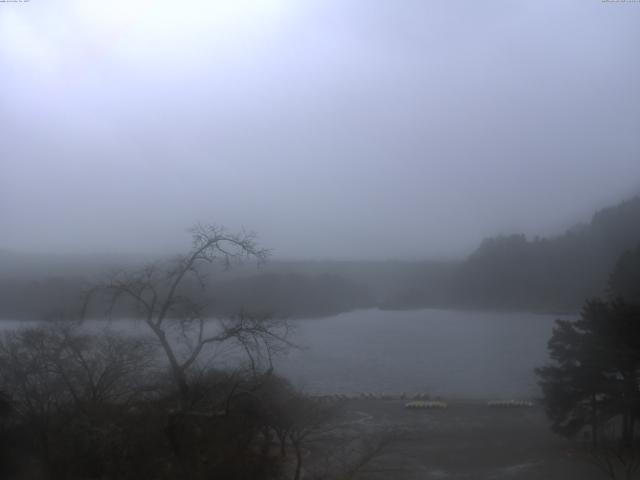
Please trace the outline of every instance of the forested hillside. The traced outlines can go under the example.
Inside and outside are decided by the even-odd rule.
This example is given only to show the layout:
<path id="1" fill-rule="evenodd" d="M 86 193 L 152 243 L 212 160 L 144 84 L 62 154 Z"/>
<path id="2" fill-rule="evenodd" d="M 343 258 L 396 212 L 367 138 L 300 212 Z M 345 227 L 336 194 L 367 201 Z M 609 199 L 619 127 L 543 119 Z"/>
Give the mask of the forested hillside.
<path id="1" fill-rule="evenodd" d="M 636 197 L 613 207 L 604 209 L 596 213 L 589 224 L 577 226 L 556 237 L 528 239 L 523 235 L 499 236 L 487 239 L 464 261 L 441 276 L 439 280 L 428 284 L 416 278 L 415 285 L 389 303 L 391 307 L 444 306 L 554 310 L 576 310 L 586 298 L 602 294 L 606 287 L 608 276 L 620 255 L 640 244 L 640 198 Z"/>
<path id="2" fill-rule="evenodd" d="M 460 261 L 288 261 L 274 260 L 259 268 L 252 264 L 235 266 L 229 273 L 219 270 L 210 272 L 212 282 L 209 290 L 201 293 L 211 297 L 212 313 L 225 314 L 244 309 L 294 317 L 318 317 L 361 308 L 409 309 L 431 307 L 450 307 L 557 311 L 576 311 L 585 299 L 602 294 L 611 271 L 620 255 L 640 244 L 640 198 L 635 198 L 597 212 L 588 224 L 579 225 L 556 237 L 528 239 L 520 234 L 499 236 L 487 239 L 465 259 Z M 53 256 L 0 253 L 0 318 L 30 319 L 53 318 L 72 315 L 78 310 L 83 289 L 92 281 L 149 260 L 134 256 Z"/>

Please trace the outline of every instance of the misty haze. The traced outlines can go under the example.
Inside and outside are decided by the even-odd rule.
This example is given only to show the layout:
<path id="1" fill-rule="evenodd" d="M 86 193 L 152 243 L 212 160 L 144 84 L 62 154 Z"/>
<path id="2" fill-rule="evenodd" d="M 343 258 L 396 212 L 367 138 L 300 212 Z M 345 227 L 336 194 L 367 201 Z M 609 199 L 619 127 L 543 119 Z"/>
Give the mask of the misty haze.
<path id="1" fill-rule="evenodd" d="M 0 1 L 0 480 L 189 480 L 640 479 L 640 76 L 640 2 L 602 0 L 442 1 L 322 0 L 114 0 Z"/>

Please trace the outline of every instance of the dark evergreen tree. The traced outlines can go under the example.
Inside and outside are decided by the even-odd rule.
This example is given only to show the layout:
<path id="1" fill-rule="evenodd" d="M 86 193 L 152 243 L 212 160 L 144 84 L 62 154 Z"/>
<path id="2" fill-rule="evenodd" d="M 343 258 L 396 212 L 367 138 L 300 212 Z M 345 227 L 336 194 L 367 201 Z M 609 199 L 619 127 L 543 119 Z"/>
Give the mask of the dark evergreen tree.
<path id="1" fill-rule="evenodd" d="M 544 396 L 543 400 L 554 432 L 569 437 L 574 435 L 585 427 L 590 425 L 595 443 L 598 437 L 598 427 L 604 423 L 615 419 L 620 421 L 620 439 L 627 447 L 633 443 L 636 420 L 640 413 L 640 396 L 638 380 L 640 375 L 640 305 L 631 304 L 622 299 L 612 301 L 592 300 L 586 303 L 578 321 L 557 321 L 549 345 L 550 354 L 553 364 L 537 370 Z"/>
<path id="2" fill-rule="evenodd" d="M 571 437 L 586 426 L 590 424 L 594 443 L 597 442 L 597 425 L 604 417 L 603 411 L 610 402 L 611 385 L 602 367 L 605 362 L 594 331 L 598 330 L 596 323 L 606 318 L 607 305 L 600 301 L 589 301 L 584 307 L 580 320 L 576 321 L 558 320 L 549 343 L 550 357 L 555 363 L 537 370 L 544 396 L 544 402 L 547 413 L 552 422 L 552 430 L 560 435 Z"/>
<path id="3" fill-rule="evenodd" d="M 640 303 L 640 243 L 634 249 L 626 251 L 620 258 L 610 276 L 609 283 L 610 294 L 615 297 L 620 297 L 631 303 Z"/>
<path id="4" fill-rule="evenodd" d="M 5 475 L 8 475 L 9 469 L 9 461 L 10 457 L 9 450 L 11 441 L 6 422 L 11 412 L 11 404 L 9 396 L 0 389 L 0 477 L 4 478 Z"/>

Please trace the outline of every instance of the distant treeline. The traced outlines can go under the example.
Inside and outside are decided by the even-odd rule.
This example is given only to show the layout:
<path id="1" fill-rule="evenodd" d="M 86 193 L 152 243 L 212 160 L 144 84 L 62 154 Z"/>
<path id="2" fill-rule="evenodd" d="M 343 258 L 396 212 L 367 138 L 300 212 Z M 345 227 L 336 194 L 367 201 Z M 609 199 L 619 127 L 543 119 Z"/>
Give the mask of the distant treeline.
<path id="1" fill-rule="evenodd" d="M 487 239 L 463 262 L 441 272 L 440 278 L 431 277 L 427 282 L 416 276 L 414 286 L 387 303 L 388 308 L 413 308 L 431 306 L 458 306 L 474 308 L 491 308 L 578 311 L 584 299 L 605 294 L 609 274 L 622 254 L 640 245 L 640 198 L 637 197 L 613 207 L 604 209 L 596 213 L 589 224 L 574 227 L 562 235 L 551 238 L 537 238 L 529 241 L 524 235 L 499 236 Z"/>
<path id="2" fill-rule="evenodd" d="M 579 225 L 556 237 L 528 239 L 523 235 L 499 236 L 487 239 L 466 259 L 458 261 L 271 261 L 259 269 L 254 265 L 237 266 L 226 272 L 219 270 L 210 272 L 210 286 L 202 294 L 209 298 L 211 312 L 221 314 L 234 313 L 241 309 L 295 318 L 325 316 L 361 308 L 407 309 L 437 307 L 538 310 L 543 311 L 577 311 L 585 298 L 601 295 L 606 289 L 608 276 L 620 255 L 640 244 L 640 198 L 636 197 L 613 207 L 596 212 L 589 224 Z M 148 260 L 130 256 L 67 256 L 27 255 L 0 251 L 0 319 L 35 319 L 62 317 L 77 314 L 84 287 L 115 270 L 123 270 Z"/>
<path id="3" fill-rule="evenodd" d="M 200 291 L 196 285 L 192 285 L 190 295 L 207 297 L 210 315 L 234 315 L 241 311 L 269 314 L 291 318 L 321 317 L 361 308 L 368 308 L 374 304 L 366 288 L 339 276 L 330 274 L 304 275 L 297 273 L 278 274 L 274 273 L 260 273 L 255 275 L 217 282 L 205 291 Z M 50 320 L 76 318 L 82 309 L 83 295 L 87 282 L 84 278 L 55 276 L 39 280 L 0 279 L 0 319 Z M 114 312 L 115 316 L 134 316 L 136 312 L 120 307 Z M 92 308 L 93 313 L 102 316 L 109 307 L 105 304 Z"/>

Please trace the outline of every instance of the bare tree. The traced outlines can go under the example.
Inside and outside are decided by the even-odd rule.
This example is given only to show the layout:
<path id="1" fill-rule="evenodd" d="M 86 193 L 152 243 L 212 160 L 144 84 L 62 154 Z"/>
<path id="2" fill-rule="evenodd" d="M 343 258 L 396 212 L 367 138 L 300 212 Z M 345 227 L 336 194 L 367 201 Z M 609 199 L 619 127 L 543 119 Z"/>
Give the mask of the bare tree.
<path id="1" fill-rule="evenodd" d="M 246 259 L 254 259 L 260 264 L 267 259 L 269 252 L 257 246 L 255 234 L 244 232 L 236 234 L 227 233 L 223 227 L 197 225 L 190 230 L 193 242 L 188 253 L 167 264 L 153 263 L 133 272 L 116 273 L 109 281 L 97 285 L 89 290 L 83 309 L 84 317 L 92 297 L 97 294 L 107 295 L 109 314 L 121 302 L 128 301 L 133 305 L 138 315 L 158 341 L 168 361 L 171 373 L 179 392 L 180 410 L 188 409 L 189 388 L 188 373 L 207 347 L 223 344 L 234 344 L 245 351 L 254 365 L 257 357 L 266 357 L 270 363 L 272 353 L 287 343 L 287 323 L 264 316 L 251 315 L 243 312 L 233 317 L 212 319 L 207 309 L 208 303 L 204 296 L 195 294 L 192 287 L 194 279 L 202 292 L 205 288 L 207 277 L 204 266 L 220 262 L 227 270 L 234 262 Z"/>
<path id="2" fill-rule="evenodd" d="M 295 453 L 296 464 L 293 476 L 294 480 L 299 480 L 302 478 L 303 468 L 304 449 L 307 442 L 312 436 L 320 434 L 331 428 L 329 424 L 329 420 L 335 413 L 335 409 L 322 404 L 316 400 L 303 396 L 299 395 L 296 400 L 289 402 L 291 413 L 291 423 L 287 430 L 287 435 Z"/>
<path id="3" fill-rule="evenodd" d="M 69 445 L 70 438 L 83 437 L 83 448 L 90 450 L 89 438 L 96 444 L 116 444 L 119 419 L 114 412 L 122 413 L 139 400 L 140 385 L 151 377 L 150 367 L 153 354 L 148 343 L 140 339 L 114 335 L 95 336 L 80 332 L 71 325 L 57 325 L 6 332 L 0 338 L 0 391 L 6 392 L 6 399 L 11 408 L 12 419 L 26 435 L 29 450 L 33 448 L 43 468 L 51 477 L 70 466 L 76 452 Z"/>
<path id="4" fill-rule="evenodd" d="M 376 463 L 378 459 L 386 454 L 390 445 L 398 439 L 400 432 L 393 429 L 383 429 L 371 432 L 359 430 L 353 431 L 344 430 L 341 426 L 329 423 L 316 426 L 316 431 L 301 439 L 309 446 L 316 442 L 316 450 L 324 454 L 324 461 L 315 461 L 316 465 L 309 469 L 304 476 L 300 470 L 302 457 L 298 457 L 298 461 L 294 480 L 301 478 L 309 478 L 315 480 L 355 480 L 361 478 L 386 478 L 384 471 L 380 470 Z M 294 448 L 298 454 L 299 446 L 294 443 Z"/>
<path id="5" fill-rule="evenodd" d="M 638 477 L 640 470 L 640 449 L 638 445 L 626 446 L 618 441 L 605 441 L 588 449 L 586 457 L 587 462 L 595 466 L 607 477 L 612 480 L 631 480 Z"/>
<path id="6" fill-rule="evenodd" d="M 356 445 L 352 447 L 352 453 L 346 457 L 352 459 L 339 477 L 340 480 L 352 480 L 362 475 L 367 475 L 363 478 L 370 478 L 371 474 L 367 474 L 366 469 L 371 467 L 371 464 L 377 459 L 386 453 L 387 448 L 397 439 L 398 433 L 392 430 L 380 432 L 366 436 L 356 441 Z"/>
<path id="7" fill-rule="evenodd" d="M 350 421 L 344 422 L 339 419 L 344 405 L 337 403 L 331 404 L 293 391 L 283 403 L 288 412 L 275 416 L 280 424 L 273 427 L 279 437 L 284 433 L 295 455 L 292 476 L 293 480 L 307 478 L 331 480 L 353 480 L 357 478 L 366 478 L 366 469 L 370 467 L 375 460 L 384 455 L 388 446 L 397 439 L 399 433 L 395 430 L 381 429 L 371 432 L 354 425 Z M 324 463 L 316 456 L 325 454 Z M 281 452 L 284 453 L 284 444 L 281 444 Z M 308 462 L 304 459 L 308 456 L 312 459 Z"/>

